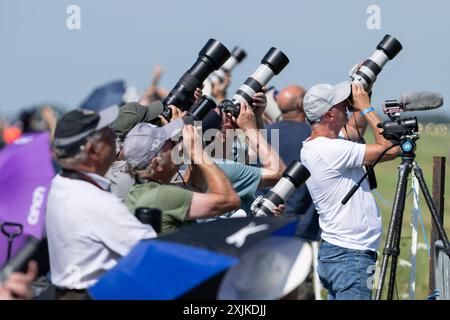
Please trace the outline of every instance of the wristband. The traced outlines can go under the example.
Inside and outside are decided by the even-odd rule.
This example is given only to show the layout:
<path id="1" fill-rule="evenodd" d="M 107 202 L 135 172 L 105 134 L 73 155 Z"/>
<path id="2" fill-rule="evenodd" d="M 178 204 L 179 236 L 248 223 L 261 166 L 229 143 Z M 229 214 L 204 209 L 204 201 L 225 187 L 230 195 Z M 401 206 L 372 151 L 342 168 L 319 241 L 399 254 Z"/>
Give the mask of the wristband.
<path id="1" fill-rule="evenodd" d="M 375 111 L 376 110 L 372 107 L 370 107 L 361 111 L 361 115 L 364 116 L 368 113 Z"/>

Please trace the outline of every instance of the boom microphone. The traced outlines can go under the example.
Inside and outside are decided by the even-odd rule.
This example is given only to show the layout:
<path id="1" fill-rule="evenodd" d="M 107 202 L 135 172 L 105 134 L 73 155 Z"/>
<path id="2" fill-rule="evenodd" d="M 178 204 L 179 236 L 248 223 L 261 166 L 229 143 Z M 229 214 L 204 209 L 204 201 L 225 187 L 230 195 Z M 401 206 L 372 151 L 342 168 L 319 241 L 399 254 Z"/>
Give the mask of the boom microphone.
<path id="1" fill-rule="evenodd" d="M 423 91 L 421 92 L 416 92 L 402 95 L 399 100 L 386 100 L 383 106 L 383 111 L 387 114 L 393 114 L 408 111 L 408 112 L 435 109 L 441 107 L 443 104 L 443 97 L 441 94 L 427 91 Z"/>

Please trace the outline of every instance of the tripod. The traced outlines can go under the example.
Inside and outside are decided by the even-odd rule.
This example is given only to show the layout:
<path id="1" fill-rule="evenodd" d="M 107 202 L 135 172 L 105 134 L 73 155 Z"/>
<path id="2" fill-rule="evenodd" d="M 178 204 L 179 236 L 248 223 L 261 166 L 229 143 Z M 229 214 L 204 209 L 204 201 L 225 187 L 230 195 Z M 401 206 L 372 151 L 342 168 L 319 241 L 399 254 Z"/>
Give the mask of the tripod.
<path id="1" fill-rule="evenodd" d="M 397 262 L 400 251 L 400 245 L 401 233 L 408 178 L 409 174 L 413 171 L 419 183 L 421 191 L 422 191 L 434 222 L 437 227 L 439 235 L 443 242 L 446 254 L 450 256 L 450 244 L 442 224 L 439 219 L 439 216 L 423 176 L 422 170 L 415 160 L 415 155 L 414 151 L 416 146 L 415 141 L 419 136 L 410 136 L 400 142 L 402 162 L 398 168 L 398 182 L 385 246 L 383 253 L 383 259 L 381 267 L 380 278 L 378 284 L 376 295 L 376 300 L 380 300 L 389 262 L 389 258 L 392 258 L 390 272 L 390 276 L 388 288 L 387 299 L 392 300 L 393 296 L 396 276 Z"/>

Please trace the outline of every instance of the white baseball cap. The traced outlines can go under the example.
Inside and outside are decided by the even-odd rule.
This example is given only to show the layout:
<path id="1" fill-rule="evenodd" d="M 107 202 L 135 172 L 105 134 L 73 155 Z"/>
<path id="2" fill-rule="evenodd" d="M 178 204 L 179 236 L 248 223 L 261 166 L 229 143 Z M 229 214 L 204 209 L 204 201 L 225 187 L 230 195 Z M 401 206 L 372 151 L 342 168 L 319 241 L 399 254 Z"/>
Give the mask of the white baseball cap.
<path id="1" fill-rule="evenodd" d="M 306 115 L 308 119 L 311 123 L 319 122 L 322 118 L 322 116 L 334 106 L 340 103 L 350 97 L 351 91 L 351 85 L 350 81 L 344 81 L 334 86 L 329 84 L 319 84 L 314 86 L 309 89 L 304 98 L 304 110 Z"/>
<path id="2" fill-rule="evenodd" d="M 251 249 L 242 256 L 239 264 L 228 271 L 221 283 L 218 294 L 218 300 L 273 300 L 282 298 L 291 292 L 301 284 L 306 278 L 310 272 L 313 261 L 313 255 L 311 246 L 306 242 L 296 238 L 280 236 L 274 236 L 264 240 L 260 243 Z"/>

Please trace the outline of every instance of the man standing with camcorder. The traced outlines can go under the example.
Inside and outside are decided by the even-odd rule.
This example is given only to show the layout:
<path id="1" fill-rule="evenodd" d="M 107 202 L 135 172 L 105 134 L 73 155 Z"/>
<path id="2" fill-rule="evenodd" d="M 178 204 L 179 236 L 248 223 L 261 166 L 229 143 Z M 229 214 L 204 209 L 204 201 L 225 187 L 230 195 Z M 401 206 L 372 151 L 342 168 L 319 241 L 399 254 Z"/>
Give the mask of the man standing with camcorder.
<path id="1" fill-rule="evenodd" d="M 369 96 L 361 84 L 347 81 L 334 86 L 326 84 L 315 85 L 306 94 L 304 100 L 304 109 L 312 128 L 312 134 L 304 143 L 301 155 L 301 163 L 311 172 L 311 177 L 306 183 L 319 215 L 319 221 L 322 232 L 322 241 L 319 253 L 318 274 L 329 294 L 328 298 L 334 300 L 371 299 L 371 283 L 375 270 L 375 264 L 377 257 L 376 250 L 379 246 L 382 232 L 380 211 L 370 190 L 369 184 L 366 180 L 345 205 L 341 203 L 346 194 L 358 181 L 364 173 L 362 165 L 371 165 L 392 144 L 381 135 L 381 131 L 376 125 L 381 122 L 371 105 Z M 348 124 L 347 111 L 352 108 L 356 111 L 361 112 L 372 129 L 376 140 L 374 144 L 362 144 L 345 140 L 342 130 Z M 393 160 L 400 152 L 398 147 L 394 147 L 384 154 L 381 161 Z"/>

